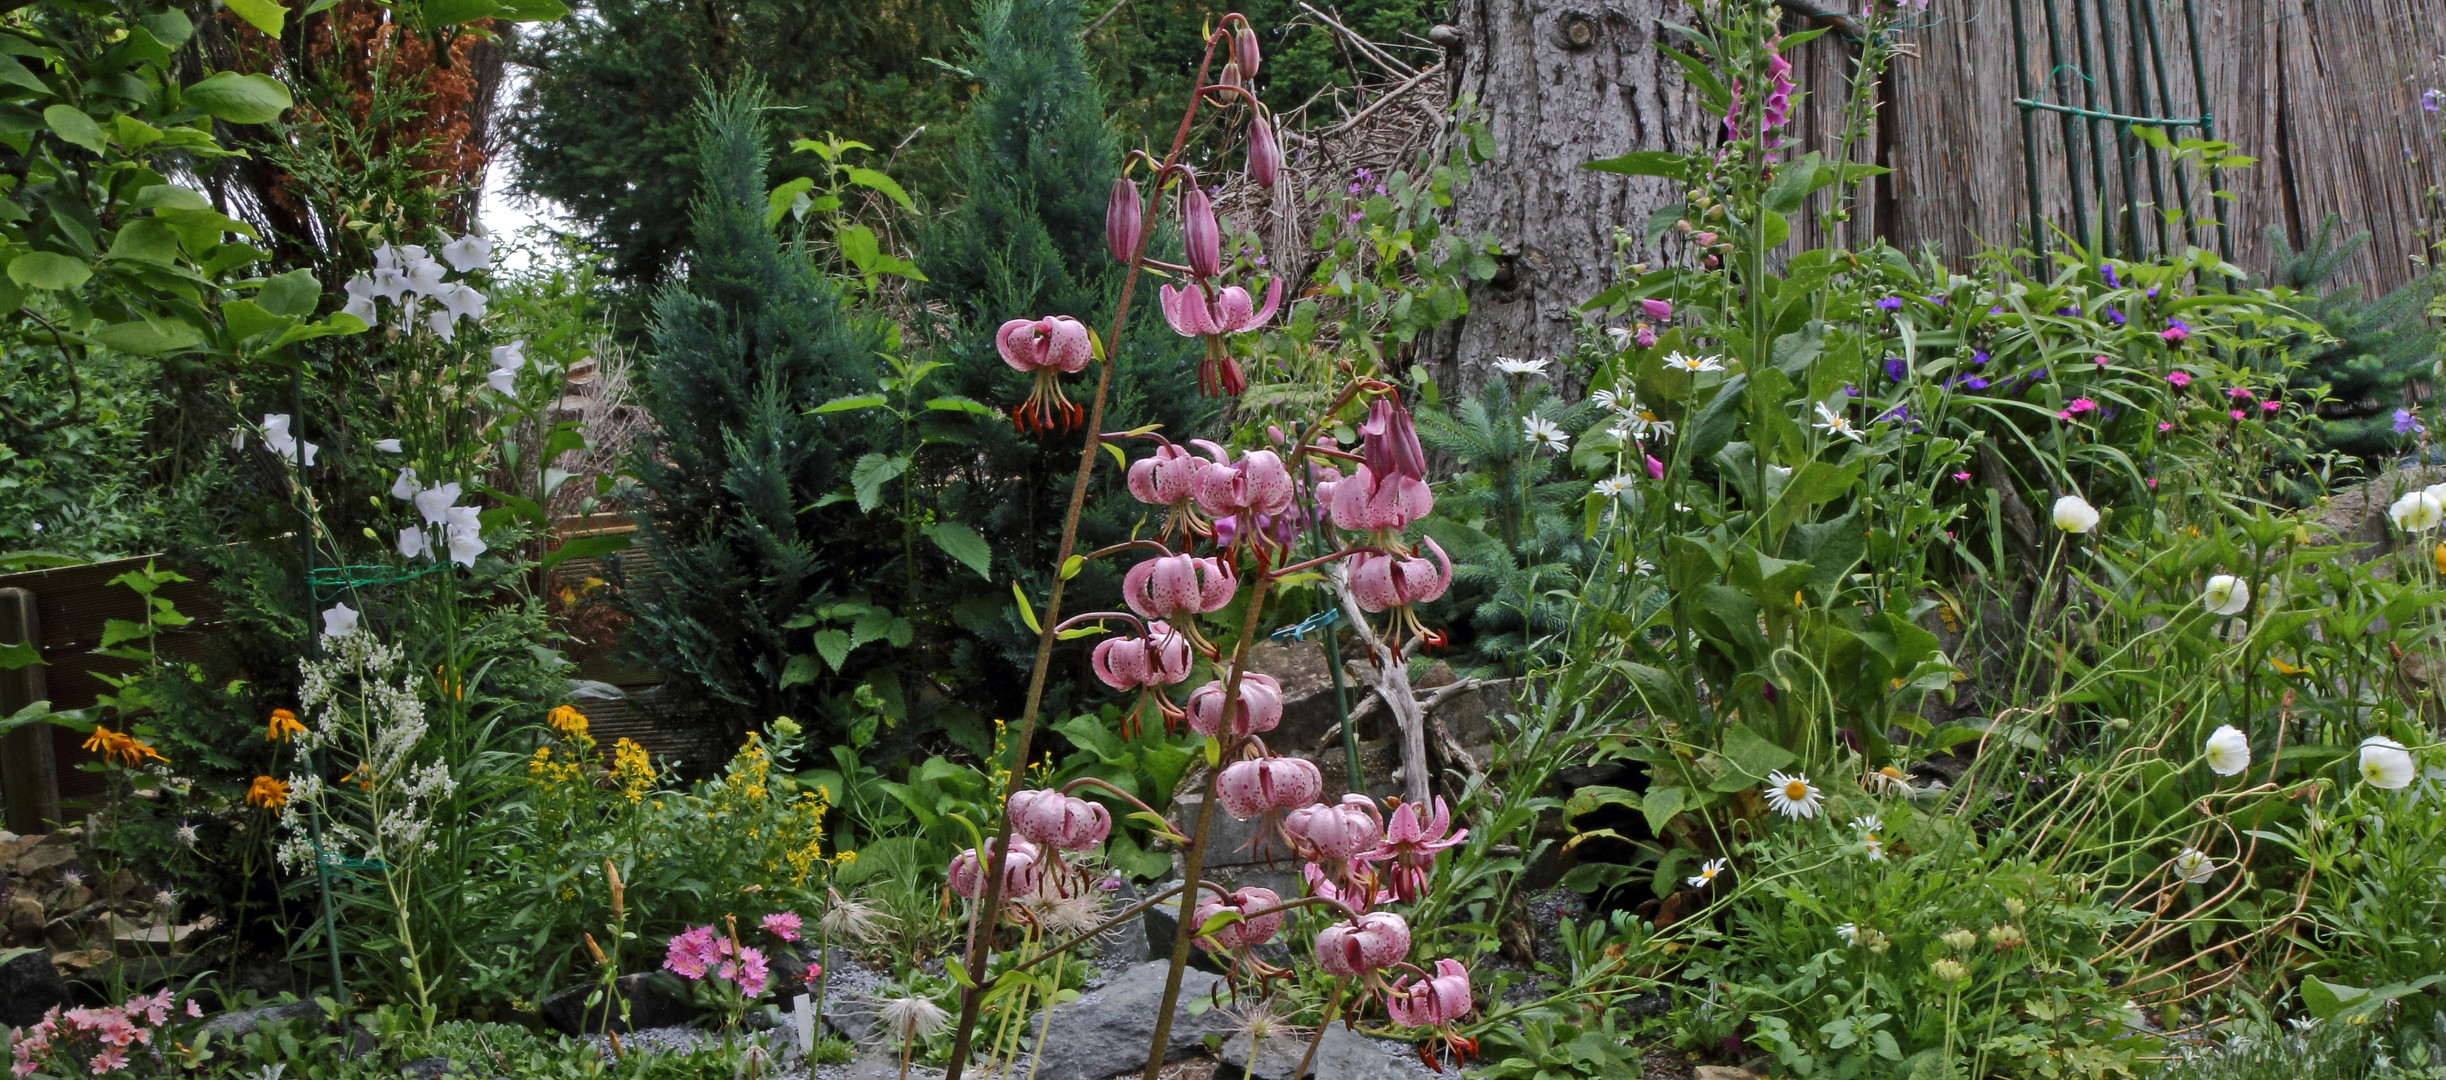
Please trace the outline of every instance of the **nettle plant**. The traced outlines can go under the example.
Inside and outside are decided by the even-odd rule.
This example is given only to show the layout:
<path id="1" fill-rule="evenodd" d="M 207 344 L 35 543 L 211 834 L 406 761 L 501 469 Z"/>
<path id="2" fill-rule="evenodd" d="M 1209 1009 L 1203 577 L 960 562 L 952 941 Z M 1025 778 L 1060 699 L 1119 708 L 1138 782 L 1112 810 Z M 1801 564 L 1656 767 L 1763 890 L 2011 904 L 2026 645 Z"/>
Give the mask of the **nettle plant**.
<path id="1" fill-rule="evenodd" d="M 1206 341 L 1199 382 L 1209 396 L 1243 392 L 1243 335 L 1267 323 L 1280 303 L 1280 279 L 1255 289 L 1256 259 L 1223 259 L 1221 226 L 1197 171 L 1184 158 L 1193 134 L 1239 142 L 1251 180 L 1270 187 L 1282 162 L 1271 116 L 1245 85 L 1260 63 L 1255 28 L 1235 12 L 1208 34 L 1198 85 L 1165 157 L 1133 151 L 1114 187 L 1107 215 L 1109 250 L 1130 267 L 1110 334 L 1102 340 L 1072 316 L 1011 320 L 996 336 L 1004 360 L 1037 381 L 1015 418 L 1024 429 L 1088 430 L 1060 549 L 1061 569 L 1039 616 L 1021 595 L 1022 614 L 1040 634 L 1037 660 L 1011 761 L 1027 762 L 1055 643 L 1124 628 L 1095 649 L 1090 666 L 1110 687 L 1142 696 L 1128 724 L 1149 710 L 1205 736 L 1206 796 L 1186 837 L 1128 793 L 1093 777 L 1031 791 L 1026 769 L 1013 769 L 999 834 L 956 856 L 949 872 L 954 891 L 974 902 L 967 963 L 951 970 L 963 993 L 948 1066 L 952 1080 L 965 1069 L 982 1008 L 1009 1003 L 1048 1002 L 1058 999 L 1058 983 L 1026 972 L 1166 899 L 1178 902 L 1179 929 L 1146 1070 L 1150 1080 L 1162 1066 L 1185 963 L 1193 946 L 1219 954 L 1240 982 L 1260 987 L 1291 975 L 1251 952 L 1280 933 L 1288 912 L 1317 908 L 1330 917 L 1314 939 L 1314 965 L 1338 986 L 1318 1028 L 1381 1002 L 1396 1024 L 1443 1029 L 1448 1047 L 1472 1049 L 1450 1026 L 1472 1008 L 1467 972 L 1456 960 L 1439 961 L 1431 972 L 1410 962 L 1411 926 L 1391 905 L 1417 901 L 1432 878 L 1437 853 L 1459 841 L 1440 802 L 1428 815 L 1422 774 L 1410 776 L 1413 797 L 1387 813 L 1362 794 L 1325 804 L 1322 776 L 1311 763 L 1272 754 L 1263 738 L 1283 717 L 1280 685 L 1245 666 L 1271 597 L 1294 585 L 1330 583 L 1349 609 L 1390 615 L 1380 652 L 1436 637 L 1412 611 L 1445 592 L 1452 565 L 1431 540 L 1415 544 L 1404 534 L 1433 507 L 1421 448 L 1396 388 L 1343 363 L 1341 388 L 1293 434 L 1270 429 L 1263 445 L 1239 453 L 1204 439 L 1185 449 L 1150 430 L 1099 432 L 1112 365 L 1102 341 L 1116 341 L 1142 271 L 1178 276 L 1159 290 L 1166 319 L 1177 332 Z M 1075 910 L 1095 886 L 1076 860 L 1110 835 L 1111 810 L 1076 793 L 1091 786 L 1119 799 L 1184 850 L 1183 882 L 1099 924 Z M 1288 900 L 1262 888 L 1230 890 L 1200 879 L 1217 803 L 1241 820 L 1263 818 L 1305 863 L 1311 895 Z M 1154 442 L 1153 454 L 1127 465 L 1128 490 L 1163 513 L 1156 536 L 1073 555 L 1079 511 L 1101 447 L 1126 462 L 1119 440 Z M 1127 610 L 1061 615 L 1063 587 L 1089 559 L 1145 556 L 1123 575 Z M 1147 257 L 1155 215 L 1169 206 L 1179 217 L 1186 262 L 1177 265 Z M 1068 401 L 1058 379 L 1100 360 L 1097 391 L 1085 407 Z M 1333 550 L 1302 560 L 1291 546 L 1320 519 L 1335 525 Z M 1243 625 L 1227 650 L 1198 626 L 1200 617 L 1236 610 Z M 1337 418 L 1359 419 L 1360 450 L 1346 452 L 1324 433 Z M 1203 661 L 1216 676 L 1175 703 L 1172 694 Z M 993 961 L 1007 920 L 1018 943 Z M 1046 929 L 1080 929 L 1056 942 Z M 994 1058 L 1012 1044 L 997 1034 Z"/>

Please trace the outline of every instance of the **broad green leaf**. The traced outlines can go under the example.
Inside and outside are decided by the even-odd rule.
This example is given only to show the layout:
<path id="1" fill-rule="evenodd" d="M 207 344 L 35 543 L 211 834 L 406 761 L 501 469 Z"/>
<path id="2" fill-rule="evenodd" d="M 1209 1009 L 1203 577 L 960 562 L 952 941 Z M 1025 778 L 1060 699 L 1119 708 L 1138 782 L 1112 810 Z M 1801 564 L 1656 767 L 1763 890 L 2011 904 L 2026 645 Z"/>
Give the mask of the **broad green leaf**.
<path id="1" fill-rule="evenodd" d="M 926 535 L 945 553 L 989 580 L 991 576 L 991 549 L 985 540 L 968 524 L 957 522 L 939 522 L 926 529 Z"/>
<path id="2" fill-rule="evenodd" d="M 235 123 L 256 124 L 267 123 L 276 119 L 293 104 L 289 89 L 265 74 L 244 75 L 222 70 L 185 89 L 184 96 L 188 103 L 217 118 Z"/>
<path id="3" fill-rule="evenodd" d="M 865 454 L 852 469 L 852 484 L 858 507 L 862 513 L 870 513 L 880 504 L 883 485 L 903 474 L 910 464 L 910 458 L 898 456 L 887 457 L 880 453 Z"/>
<path id="4" fill-rule="evenodd" d="M 91 268 L 81 260 L 50 252 L 35 251 L 20 255 L 10 262 L 8 272 L 10 279 L 24 287 L 56 290 L 71 290 L 82 286 L 91 276 Z"/>
<path id="5" fill-rule="evenodd" d="M 599 558 L 628 548 L 633 540 L 629 534 L 619 533 L 573 538 L 563 543 L 559 548 L 543 557 L 541 561 L 542 568 L 549 569 L 571 559 L 588 558 Z"/>
<path id="6" fill-rule="evenodd" d="M 179 253 L 178 238 L 170 226 L 155 218 L 145 217 L 130 221 L 120 229 L 113 240 L 108 253 L 110 258 L 131 260 L 167 265 L 175 263 Z"/>
<path id="7" fill-rule="evenodd" d="M 503 11 L 503 5 L 492 0 L 425 0 L 423 7 L 423 25 L 429 30 L 467 23 L 496 16 Z"/>
<path id="8" fill-rule="evenodd" d="M 769 193 L 765 224 L 769 228 L 778 224 L 798 198 L 812 188 L 814 181 L 810 178 L 800 177 L 777 186 Z"/>
<path id="9" fill-rule="evenodd" d="M 1590 170 L 1632 176 L 1651 176 L 1678 179 L 1686 174 L 1686 157 L 1681 154 L 1664 151 L 1635 151 L 1616 157 L 1584 163 L 1581 167 Z"/>
<path id="10" fill-rule="evenodd" d="M 814 637 L 814 644 L 826 663 L 837 673 L 845 662 L 849 653 L 853 647 L 848 633 L 838 629 L 829 629 L 818 632 Z"/>
<path id="11" fill-rule="evenodd" d="M 90 116 L 76 107 L 65 104 L 53 104 L 43 110 L 43 120 L 51 131 L 65 140 L 99 155 L 105 153 L 107 146 L 106 136 L 99 124 Z"/>
<path id="12" fill-rule="evenodd" d="M 1675 786 L 1652 786 L 1641 799 L 1641 811 L 1651 830 L 1657 836 L 1664 837 L 1666 828 L 1684 807 L 1688 794 L 1686 789 Z"/>
<path id="13" fill-rule="evenodd" d="M 837 398 L 818 406 L 811 411 L 815 414 L 824 414 L 860 410 L 882 406 L 888 403 L 888 399 L 883 395 L 872 394 Z"/>
<path id="14" fill-rule="evenodd" d="M 1773 744 L 1743 723 L 1734 723 L 1726 732 L 1721 755 L 1754 782 L 1764 781 L 1768 774 L 1792 764 L 1798 759 L 1790 750 Z"/>
<path id="15" fill-rule="evenodd" d="M 278 39 L 282 34 L 287 15 L 286 9 L 276 0 L 225 0 L 227 8 L 268 37 Z"/>
<path id="16" fill-rule="evenodd" d="M 255 296 L 256 301 L 272 314 L 286 316 L 307 317 L 312 315 L 320 300 L 321 288 L 311 270 L 302 268 L 267 279 Z"/>
<path id="17" fill-rule="evenodd" d="M 184 322 L 132 320 L 109 325 L 91 332 L 88 336 L 111 349 L 136 355 L 155 355 L 190 348 L 202 342 L 204 336 L 200 330 Z"/>
<path id="18" fill-rule="evenodd" d="M 851 167 L 844 172 L 850 183 L 883 193 L 907 211 L 914 213 L 915 207 L 910 197 L 900 185 L 884 173 L 871 169 Z"/>
<path id="19" fill-rule="evenodd" d="M 0 643 L 0 670 L 13 670 L 42 662 L 38 648 L 29 643 L 21 642 Z"/>
<path id="20" fill-rule="evenodd" d="M 567 17 L 570 9 L 560 0 L 504 0 L 494 18 L 514 22 L 551 22 Z"/>

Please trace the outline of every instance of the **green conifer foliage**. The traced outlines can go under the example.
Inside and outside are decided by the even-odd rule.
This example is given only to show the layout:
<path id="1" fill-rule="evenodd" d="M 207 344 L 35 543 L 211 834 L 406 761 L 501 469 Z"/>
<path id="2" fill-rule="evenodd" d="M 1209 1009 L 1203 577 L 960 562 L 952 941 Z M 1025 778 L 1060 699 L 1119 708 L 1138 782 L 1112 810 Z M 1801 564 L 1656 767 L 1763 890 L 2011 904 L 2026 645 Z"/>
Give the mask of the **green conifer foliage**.
<path id="1" fill-rule="evenodd" d="M 710 96 L 700 110 L 695 165 L 703 186 L 688 218 L 694 234 L 684 278 L 667 285 L 654 300 L 650 348 L 637 377 L 636 392 L 657 423 L 628 463 L 640 483 L 638 548 L 660 572 L 629 583 L 632 641 L 647 661 L 701 693 L 698 706 L 735 730 L 779 715 L 820 716 L 815 683 L 782 684 L 789 657 L 815 652 L 803 615 L 832 600 L 831 583 L 855 579 L 882 556 L 863 551 L 854 511 L 839 505 L 816 509 L 870 440 L 864 419 L 811 415 L 813 406 L 872 386 L 873 357 L 887 345 L 883 328 L 848 311 L 837 288 L 766 226 L 764 100 L 752 89 Z"/>
<path id="2" fill-rule="evenodd" d="M 970 398 L 1006 406 L 1024 398 L 1029 382 L 998 359 L 992 335 L 1005 320 L 1067 314 L 1108 335 L 1126 269 L 1106 252 L 1103 213 L 1122 154 L 1077 35 L 1077 0 L 994 0 L 982 10 L 969 64 L 981 88 L 961 124 L 954 181 L 968 198 L 926 237 L 922 267 L 954 315 L 945 331 L 942 358 L 952 363 L 953 387 Z M 944 495 L 995 542 L 998 572 L 1037 573 L 1051 561 L 1079 454 L 1079 433 L 1021 434 L 1006 427 L 979 432 L 977 467 Z M 1119 350 L 1103 428 L 1109 431 L 1157 422 L 1174 439 L 1190 438 L 1215 412 L 1194 387 L 1198 347 L 1163 324 L 1152 275 L 1140 279 Z M 1124 536 L 1143 511 L 1108 473 L 1083 520 L 1081 551 Z M 1024 670 L 1035 644 L 997 611 L 993 643 Z M 1117 595 L 1109 567 L 1099 567 L 1080 583 L 1090 597 Z M 1083 405 L 1093 396 L 1096 368 L 1068 380 L 1070 394 Z M 986 624 L 971 616 L 962 624 L 983 632 Z"/>
<path id="3" fill-rule="evenodd" d="M 2412 444 L 2411 437 L 2394 430 L 2393 412 L 2408 407 L 2408 383 L 2428 376 L 2436 359 L 2438 336 L 2421 318 L 2423 304 L 2438 288 L 2427 274 L 2378 299 L 2363 299 L 2356 288 L 2328 289 L 2337 270 L 2371 238 L 2364 232 L 2340 240 L 2341 216 L 2330 214 L 2307 246 L 2295 251 L 2280 228 L 2271 225 L 2266 234 L 2273 257 L 2273 284 L 2308 294 L 2299 309 L 2337 339 L 2319 346 L 2304 339 L 2294 341 L 2295 353 L 2306 365 L 2292 378 L 2295 391 L 2327 387 L 2328 400 L 2320 405 L 2311 432 L 2324 447 L 2375 462 Z"/>

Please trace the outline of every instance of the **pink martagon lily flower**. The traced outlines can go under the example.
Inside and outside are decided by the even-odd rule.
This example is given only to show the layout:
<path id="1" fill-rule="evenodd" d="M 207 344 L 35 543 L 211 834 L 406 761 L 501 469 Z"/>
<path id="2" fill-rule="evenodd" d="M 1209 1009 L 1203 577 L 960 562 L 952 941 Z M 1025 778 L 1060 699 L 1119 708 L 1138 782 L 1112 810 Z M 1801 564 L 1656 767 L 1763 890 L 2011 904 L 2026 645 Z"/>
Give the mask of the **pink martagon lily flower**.
<path id="1" fill-rule="evenodd" d="M 1406 957 L 1410 944 L 1410 932 L 1405 920 L 1393 912 L 1376 911 L 1361 915 L 1351 921 L 1337 923 L 1320 932 L 1315 940 L 1315 950 L 1320 967 L 1330 975 L 1353 976 L 1389 967 Z"/>
<path id="2" fill-rule="evenodd" d="M 1249 451 L 1234 463 L 1209 463 L 1199 471 L 1194 489 L 1197 504 L 1209 514 L 1218 518 L 1244 513 L 1275 515 L 1288 509 L 1295 494 L 1295 486 L 1289 471 L 1278 454 L 1271 450 Z"/>
<path id="3" fill-rule="evenodd" d="M 1257 818 L 1272 810 L 1288 810 L 1312 804 L 1320 797 L 1323 789 L 1322 774 L 1316 765 L 1303 759 L 1286 757 L 1267 757 L 1236 762 L 1226 766 L 1217 780 L 1217 793 L 1220 804 L 1235 820 L 1245 821 Z"/>
<path id="4" fill-rule="evenodd" d="M 1190 672 L 1191 654 L 1187 639 L 1160 619 L 1148 622 L 1146 637 L 1116 637 L 1099 643 L 1091 655 L 1091 668 L 1098 678 L 1113 689 L 1127 691 L 1176 684 L 1184 680 Z"/>
<path id="5" fill-rule="evenodd" d="M 1409 523 L 1431 512 L 1434 504 L 1433 491 L 1423 480 L 1398 474 L 1388 475 L 1376 472 L 1372 465 L 1359 465 L 1350 479 L 1334 483 L 1329 497 L 1321 495 L 1338 527 L 1357 532 L 1399 532 L 1406 529 Z"/>
<path id="6" fill-rule="evenodd" d="M 1386 999 L 1388 1014 L 1398 1024 L 1405 1027 L 1439 1027 L 1452 1024 L 1468 1014 L 1474 1007 L 1467 968 L 1455 959 L 1446 958 L 1436 961 L 1435 974 L 1412 985 L 1407 975 L 1396 981 Z"/>
<path id="7" fill-rule="evenodd" d="M 1093 848 L 1106 839 L 1112 824 L 1110 812 L 1100 804 L 1051 789 L 1033 789 L 1014 793 L 1006 802 L 1006 811 L 1014 832 L 1035 845 L 1063 850 L 1081 851 Z"/>
<path id="8" fill-rule="evenodd" d="M 1176 286 L 1165 284 L 1159 287 L 1159 302 L 1168 323 L 1182 336 L 1211 337 L 1247 332 L 1257 329 L 1269 322 L 1279 307 L 1282 290 L 1281 278 L 1269 281 L 1262 307 L 1255 305 L 1249 292 L 1239 285 L 1220 288 L 1210 299 L 1195 286 Z"/>
<path id="9" fill-rule="evenodd" d="M 1199 558 L 1183 554 L 1152 558 L 1133 567 L 1123 577 L 1123 596 L 1129 607 L 1145 618 L 1165 619 L 1216 611 L 1227 605 L 1237 590 L 1236 575 L 1230 563 L 1213 557 Z"/>
<path id="10" fill-rule="evenodd" d="M 1227 730 L 1234 736 L 1263 733 L 1274 729 L 1282 719 L 1283 705 L 1280 685 L 1271 675 L 1243 671 L 1240 676 L 1237 708 L 1224 708 L 1226 690 L 1224 680 L 1211 681 L 1192 692 L 1185 703 L 1191 729 L 1201 735 L 1218 736 Z"/>
<path id="11" fill-rule="evenodd" d="M 1363 795 L 1351 793 L 1335 804 L 1317 804 L 1291 811 L 1285 818 L 1282 829 L 1302 857 L 1314 860 L 1341 862 L 1352 860 L 1381 842 L 1383 824 L 1381 815 L 1372 801 Z"/>
<path id="12" fill-rule="evenodd" d="M 1435 600 L 1445 593 L 1453 574 L 1450 560 L 1431 537 L 1424 541 L 1426 547 L 1435 557 L 1434 561 L 1416 556 L 1405 558 L 1384 554 L 1372 554 L 1359 557 L 1351 573 L 1351 590 L 1361 609 L 1372 613 Z"/>
<path id="13" fill-rule="evenodd" d="M 1406 903 L 1425 891 L 1437 854 L 1467 840 L 1467 829 L 1449 834 L 1451 819 L 1446 802 L 1438 796 L 1432 817 L 1422 824 L 1415 804 L 1405 803 L 1396 808 L 1385 828 L 1385 835 L 1375 848 L 1359 856 L 1371 862 L 1390 862 L 1390 884 L 1395 895 Z"/>

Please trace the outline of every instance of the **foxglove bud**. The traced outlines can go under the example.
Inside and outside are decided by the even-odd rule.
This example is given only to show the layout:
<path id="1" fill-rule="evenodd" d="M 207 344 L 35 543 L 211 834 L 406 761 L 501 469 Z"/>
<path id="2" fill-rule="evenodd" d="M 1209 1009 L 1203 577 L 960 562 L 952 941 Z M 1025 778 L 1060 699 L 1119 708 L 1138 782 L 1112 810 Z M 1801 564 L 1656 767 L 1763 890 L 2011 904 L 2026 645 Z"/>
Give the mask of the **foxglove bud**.
<path id="1" fill-rule="evenodd" d="M 1220 228 L 1210 201 L 1205 192 L 1191 179 L 1184 182 L 1181 203 L 1187 264 L 1192 275 L 1202 279 L 1216 277 L 1221 272 Z"/>
<path id="2" fill-rule="evenodd" d="M 1116 178 L 1108 203 L 1106 218 L 1108 250 L 1116 260 L 1126 263 L 1132 260 L 1137 251 L 1143 222 L 1143 213 L 1137 185 L 1125 175 Z"/>
<path id="3" fill-rule="evenodd" d="M 1260 66 L 1260 55 L 1258 38 L 1254 30 L 1244 25 L 1238 31 L 1234 40 L 1234 58 L 1247 78 L 1253 79 L 1257 76 Z"/>
<path id="4" fill-rule="evenodd" d="M 1247 159 L 1249 176 L 1258 185 L 1270 188 L 1277 182 L 1282 161 L 1282 154 L 1271 123 L 1263 116 L 1252 117 L 1250 128 Z"/>

